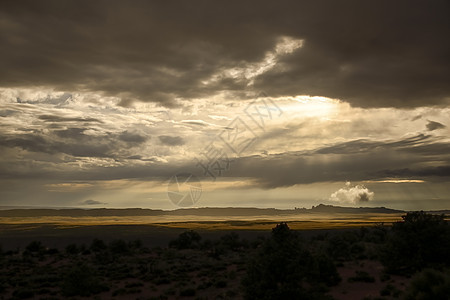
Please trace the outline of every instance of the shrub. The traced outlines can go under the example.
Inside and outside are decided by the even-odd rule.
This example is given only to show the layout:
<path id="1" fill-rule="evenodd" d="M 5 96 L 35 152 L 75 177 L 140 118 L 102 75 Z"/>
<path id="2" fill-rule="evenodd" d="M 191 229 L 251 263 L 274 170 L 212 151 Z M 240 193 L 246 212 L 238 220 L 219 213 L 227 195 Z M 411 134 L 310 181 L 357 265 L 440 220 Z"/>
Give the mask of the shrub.
<path id="1" fill-rule="evenodd" d="M 225 288 L 227 286 L 227 282 L 224 280 L 220 280 L 216 282 L 215 285 L 216 288 Z"/>
<path id="2" fill-rule="evenodd" d="M 448 273 L 446 274 L 442 272 L 435 270 L 430 269 L 426 269 L 421 272 L 414 275 L 410 283 L 405 292 L 404 300 L 409 300 L 424 299 L 437 300 L 447 300 L 450 294 L 450 277 Z"/>
<path id="3" fill-rule="evenodd" d="M 421 212 L 411 212 L 402 217 L 404 221 L 395 223 L 392 228 L 391 233 L 387 240 L 386 244 L 381 248 L 380 255 L 380 259 L 389 272 L 409 274 L 427 267 L 450 266 L 450 260 L 450 230 L 448 224 L 443 215 L 434 215 Z"/>
<path id="4" fill-rule="evenodd" d="M 128 244 L 124 241 L 120 239 L 116 240 L 115 240 L 110 243 L 109 246 L 110 251 L 114 254 L 125 254 L 129 253 L 129 249 Z"/>
<path id="5" fill-rule="evenodd" d="M 44 248 L 41 242 L 39 241 L 32 241 L 31 243 L 26 246 L 26 250 L 30 252 L 40 252 L 44 250 Z"/>
<path id="6" fill-rule="evenodd" d="M 94 252 L 98 252 L 106 250 L 107 248 L 106 244 L 101 240 L 99 239 L 94 239 L 91 244 L 90 249 L 90 250 Z"/>
<path id="7" fill-rule="evenodd" d="M 338 260 L 344 261 L 350 259 L 350 245 L 343 237 L 339 236 L 334 236 L 329 239 L 328 244 L 326 250 L 329 256 L 331 256 L 333 259 Z"/>
<path id="8" fill-rule="evenodd" d="M 16 299 L 26 299 L 34 297 L 34 292 L 32 290 L 25 288 L 23 289 L 19 289 L 14 291 L 13 293 L 13 297 Z"/>
<path id="9" fill-rule="evenodd" d="M 75 266 L 71 269 L 68 272 L 64 279 L 62 289 L 62 294 L 65 296 L 89 296 L 93 294 L 97 294 L 104 291 L 108 291 L 108 287 L 101 282 L 98 277 L 96 277 L 92 269 L 85 265 L 78 265 L 80 266 Z"/>
<path id="10" fill-rule="evenodd" d="M 137 240 L 134 240 L 130 242 L 129 243 L 129 248 L 132 249 L 141 249 L 143 246 L 143 244 L 141 240 L 139 239 L 135 239 Z"/>
<path id="11" fill-rule="evenodd" d="M 380 295 L 383 296 L 392 296 L 396 298 L 398 298 L 401 292 L 400 290 L 395 287 L 395 286 L 391 284 L 387 284 L 380 292 Z"/>
<path id="12" fill-rule="evenodd" d="M 74 255 L 80 253 L 81 250 L 80 250 L 76 244 L 70 244 L 66 246 L 65 250 L 67 254 Z"/>
<path id="13" fill-rule="evenodd" d="M 50 255 L 54 255 L 59 253 L 59 250 L 56 248 L 49 248 L 46 252 L 46 254 Z"/>
<path id="14" fill-rule="evenodd" d="M 225 235 L 223 235 L 220 239 L 220 241 L 223 246 L 227 249 L 232 250 L 237 250 L 241 245 L 241 243 L 239 239 L 239 235 L 237 233 L 233 232 L 230 233 Z"/>
<path id="15" fill-rule="evenodd" d="M 195 296 L 196 292 L 194 289 L 190 288 L 186 289 L 180 291 L 180 296 L 185 297 L 190 297 Z"/>
<path id="16" fill-rule="evenodd" d="M 199 248 L 201 239 L 201 236 L 196 232 L 192 230 L 191 230 L 183 232 L 179 235 L 177 239 L 170 241 L 169 246 L 170 247 L 178 249 L 188 249 Z"/>
<path id="17" fill-rule="evenodd" d="M 255 256 L 250 262 L 247 269 L 247 273 L 243 281 L 244 291 L 246 299 L 317 299 L 324 296 L 323 291 L 317 292 L 315 283 L 308 267 L 316 263 L 310 262 L 313 258 L 309 252 L 303 248 L 298 237 L 295 232 L 291 231 L 286 223 L 281 223 L 272 229 L 272 237 L 265 242 Z"/>
<path id="18" fill-rule="evenodd" d="M 363 236 L 363 240 L 367 242 L 378 244 L 385 242 L 387 235 L 388 231 L 387 226 L 386 226 L 382 223 L 376 225 L 368 230 L 368 232 Z"/>
<path id="19" fill-rule="evenodd" d="M 324 255 L 320 255 L 312 258 L 308 269 L 309 277 L 311 283 L 319 284 L 322 283 L 328 286 L 332 286 L 338 284 L 341 280 L 341 279 L 335 265 L 331 259 Z"/>

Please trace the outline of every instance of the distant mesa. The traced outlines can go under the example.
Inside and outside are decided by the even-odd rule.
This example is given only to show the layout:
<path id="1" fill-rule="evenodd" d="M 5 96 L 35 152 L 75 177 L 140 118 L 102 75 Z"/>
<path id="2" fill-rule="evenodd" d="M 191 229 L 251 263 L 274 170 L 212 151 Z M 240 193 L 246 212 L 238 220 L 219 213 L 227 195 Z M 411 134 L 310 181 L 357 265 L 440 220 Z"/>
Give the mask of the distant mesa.
<path id="1" fill-rule="evenodd" d="M 344 207 L 329 205 L 320 204 L 316 206 L 313 206 L 311 209 L 312 212 L 331 213 L 402 213 L 405 212 L 401 210 L 397 210 L 384 207 L 358 207 L 360 208 L 352 207 Z"/>
<path id="2" fill-rule="evenodd" d="M 24 217 L 57 216 L 80 217 L 117 216 L 161 216 L 165 215 L 180 216 L 186 215 L 197 216 L 258 216 L 285 215 L 295 215 L 320 213 L 333 214 L 364 214 L 368 213 L 387 214 L 394 214 L 403 213 L 406 211 L 392 209 L 383 207 L 344 207 L 320 204 L 309 209 L 304 208 L 286 209 L 264 208 L 240 208 L 236 207 L 222 208 L 215 207 L 207 208 L 182 208 L 174 210 L 163 210 L 135 208 L 119 209 L 98 208 L 88 209 L 73 208 L 65 209 L 0 209 L 0 217 Z M 441 213 L 448 214 L 450 211 L 435 211 L 432 213 Z"/>

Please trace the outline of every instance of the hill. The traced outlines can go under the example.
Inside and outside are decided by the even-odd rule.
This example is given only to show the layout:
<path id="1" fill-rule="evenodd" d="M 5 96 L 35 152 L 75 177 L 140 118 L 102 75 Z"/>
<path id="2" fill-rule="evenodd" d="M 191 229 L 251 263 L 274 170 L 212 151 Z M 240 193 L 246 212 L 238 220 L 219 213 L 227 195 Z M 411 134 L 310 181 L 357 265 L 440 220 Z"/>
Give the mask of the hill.
<path id="1" fill-rule="evenodd" d="M 387 214 L 403 213 L 404 211 L 381 207 L 344 207 L 320 204 L 309 209 L 303 208 L 288 209 L 262 208 L 238 208 L 234 207 L 224 208 L 213 207 L 199 208 L 187 208 L 172 210 L 161 210 L 136 208 L 118 209 L 101 208 L 89 209 L 72 208 L 64 209 L 10 209 L 0 210 L 0 217 L 35 217 L 54 216 L 77 217 L 117 216 L 180 216 L 184 215 L 203 216 L 257 216 L 290 215 L 295 215 L 321 213 L 334 214 L 338 213 L 347 214 L 364 214 L 368 213 Z"/>

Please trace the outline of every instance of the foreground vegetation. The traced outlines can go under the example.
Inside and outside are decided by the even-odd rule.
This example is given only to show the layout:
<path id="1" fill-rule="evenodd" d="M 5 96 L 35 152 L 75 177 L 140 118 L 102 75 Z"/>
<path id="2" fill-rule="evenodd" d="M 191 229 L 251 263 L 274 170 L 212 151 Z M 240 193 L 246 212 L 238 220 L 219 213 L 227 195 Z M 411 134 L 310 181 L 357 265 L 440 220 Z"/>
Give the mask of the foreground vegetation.
<path id="1" fill-rule="evenodd" d="M 300 231 L 291 230 L 287 223 L 281 223 L 272 229 L 271 236 L 250 241 L 243 239 L 236 233 L 225 234 L 214 240 L 206 240 L 197 232 L 190 230 L 181 234 L 164 248 L 147 248 L 139 241 L 114 240 L 108 243 L 95 238 L 89 245 L 70 244 L 64 249 L 48 248 L 39 241 L 31 242 L 24 250 L 0 251 L 0 299 L 63 299 L 67 298 L 122 299 L 174 299 L 181 298 L 204 299 L 382 299 L 447 299 L 450 294 L 450 226 L 443 216 L 414 212 L 406 215 L 391 227 L 380 225 L 353 230 L 338 230 L 306 236 Z M 351 294 L 361 286 L 362 294 Z M 380 272 L 375 272 L 378 265 Z"/>

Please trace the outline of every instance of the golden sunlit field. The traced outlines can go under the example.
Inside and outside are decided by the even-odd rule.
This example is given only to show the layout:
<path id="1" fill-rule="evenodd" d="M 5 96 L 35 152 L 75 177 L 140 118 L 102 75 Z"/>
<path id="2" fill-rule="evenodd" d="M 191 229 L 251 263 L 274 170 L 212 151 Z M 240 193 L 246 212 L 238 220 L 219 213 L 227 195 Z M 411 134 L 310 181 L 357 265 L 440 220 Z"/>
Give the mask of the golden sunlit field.
<path id="1" fill-rule="evenodd" d="M 37 217 L 4 217 L 0 218 L 0 224 L 36 224 L 49 224 L 56 225 L 61 228 L 70 227 L 96 225 L 149 225 L 172 228 L 179 228 L 211 230 L 263 230 L 270 229 L 276 224 L 280 222 L 289 222 L 291 228 L 299 230 L 318 229 L 349 228 L 353 227 L 370 226 L 381 223 L 389 224 L 401 220 L 401 214 L 343 214 L 330 216 L 329 214 L 310 214 L 306 215 L 291 215 L 244 217 L 240 216 L 234 217 L 202 216 L 186 215 L 188 216 L 121 216 L 81 217 L 65 217 L 59 216 Z"/>

